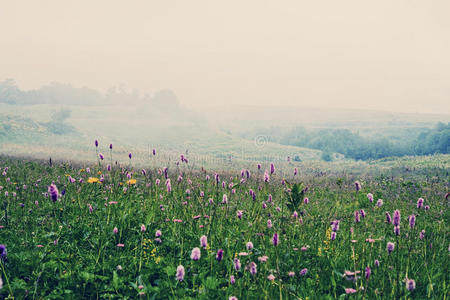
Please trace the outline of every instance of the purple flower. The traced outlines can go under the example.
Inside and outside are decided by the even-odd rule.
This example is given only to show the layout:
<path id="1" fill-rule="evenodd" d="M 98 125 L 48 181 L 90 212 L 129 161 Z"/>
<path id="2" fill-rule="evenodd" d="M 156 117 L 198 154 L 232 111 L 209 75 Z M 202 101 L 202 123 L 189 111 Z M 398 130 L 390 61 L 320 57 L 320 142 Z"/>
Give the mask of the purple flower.
<path id="1" fill-rule="evenodd" d="M 304 198 L 303 202 L 305 203 L 303 204 L 308 204 L 309 203 L 309 199 L 307 198 L 308 197 Z"/>
<path id="2" fill-rule="evenodd" d="M 272 228 L 272 221 L 269 219 L 268 218 L 267 225 L 267 226 L 269 229 Z"/>
<path id="3" fill-rule="evenodd" d="M 387 212 L 385 213 L 386 217 L 386 223 L 390 224 L 392 221 L 391 216 L 389 212 Z"/>
<path id="4" fill-rule="evenodd" d="M 383 204 L 383 200 L 382 199 L 378 199 L 377 204 L 376 203 L 377 207 L 381 207 Z"/>
<path id="5" fill-rule="evenodd" d="M 331 227 L 333 232 L 337 232 L 339 230 L 339 226 L 340 222 L 339 220 L 334 220 L 333 222 L 332 220 Z"/>
<path id="6" fill-rule="evenodd" d="M 420 240 L 423 240 L 425 237 L 425 230 L 422 230 L 419 235 Z"/>
<path id="7" fill-rule="evenodd" d="M 55 184 L 51 184 L 48 188 L 48 194 L 49 194 L 52 201 L 55 202 L 58 200 L 59 191 L 58 190 L 57 186 Z"/>
<path id="8" fill-rule="evenodd" d="M 95 147 L 98 147 L 99 143 L 97 139 L 95 141 Z"/>
<path id="9" fill-rule="evenodd" d="M 156 153 L 156 149 L 153 149 L 152 152 L 152 153 L 155 157 Z"/>
<path id="10" fill-rule="evenodd" d="M 407 279 L 406 282 L 406 287 L 408 291 L 412 291 L 416 288 L 416 284 L 414 280 L 412 279 Z"/>
<path id="11" fill-rule="evenodd" d="M 400 212 L 399 210 L 395 210 L 394 212 L 393 221 L 394 226 L 398 226 L 400 225 L 400 221 L 401 217 Z"/>
<path id="12" fill-rule="evenodd" d="M 358 193 L 359 190 L 361 190 L 361 185 L 359 181 L 355 181 L 354 185 L 355 183 L 355 189 Z"/>
<path id="13" fill-rule="evenodd" d="M 419 198 L 417 202 L 417 208 L 419 209 L 423 207 L 424 199 L 423 198 Z"/>
<path id="14" fill-rule="evenodd" d="M 259 170 L 261 169 L 261 164 L 257 164 L 258 171 Z"/>
<path id="15" fill-rule="evenodd" d="M 238 271 L 240 270 L 241 266 L 240 260 L 237 258 L 236 258 L 233 260 L 234 268 L 237 272 Z"/>
<path id="16" fill-rule="evenodd" d="M 206 248 L 207 246 L 207 237 L 206 235 L 202 235 L 200 239 L 200 241 L 201 247 L 202 247 Z"/>
<path id="17" fill-rule="evenodd" d="M 305 268 L 303 269 L 299 272 L 300 276 L 305 276 L 307 274 L 308 270 L 309 269 Z"/>
<path id="18" fill-rule="evenodd" d="M 184 266 L 180 265 L 177 268 L 176 275 L 176 279 L 181 282 L 182 281 L 184 280 L 185 272 Z"/>
<path id="19" fill-rule="evenodd" d="M 101 153 L 99 153 L 99 157 L 102 161 L 104 159 L 104 155 Z"/>
<path id="20" fill-rule="evenodd" d="M 360 213 L 361 217 L 364 218 L 366 217 L 366 214 L 363 208 L 362 210 L 361 208 Z"/>
<path id="21" fill-rule="evenodd" d="M 355 223 L 361 222 L 360 221 L 360 215 L 358 211 L 355 211 L 354 213 L 354 217 Z"/>
<path id="22" fill-rule="evenodd" d="M 274 233 L 273 235 L 272 242 L 274 246 L 278 246 L 279 242 L 279 240 L 278 233 Z"/>
<path id="23" fill-rule="evenodd" d="M 270 181 L 270 177 L 267 171 L 265 171 L 264 174 L 264 182 L 268 183 Z"/>
<path id="24" fill-rule="evenodd" d="M 231 275 L 230 278 L 230 284 L 235 284 L 235 279 L 234 275 Z"/>
<path id="25" fill-rule="evenodd" d="M 109 148 L 111 151 L 113 147 L 112 142 L 111 144 L 110 142 Z"/>
<path id="26" fill-rule="evenodd" d="M 368 279 L 369 279 L 371 274 L 371 270 L 369 266 L 368 265 L 365 269 L 365 278 Z"/>
<path id="27" fill-rule="evenodd" d="M 431 206 L 427 205 L 423 208 L 427 211 L 431 208 L 429 207 Z"/>
<path id="28" fill-rule="evenodd" d="M 369 193 L 367 195 L 368 200 L 371 202 L 373 202 L 373 194 Z"/>
<path id="29" fill-rule="evenodd" d="M 411 229 L 413 229 L 415 225 L 415 221 L 416 219 L 415 215 L 410 215 L 409 218 L 409 224 Z"/>
<path id="30" fill-rule="evenodd" d="M 395 244 L 391 242 L 388 242 L 387 245 L 387 249 L 389 255 L 394 249 L 395 247 Z"/>
<path id="31" fill-rule="evenodd" d="M 256 263 L 252 262 L 251 262 L 249 266 L 250 273 L 253 275 L 256 275 L 257 271 L 257 267 Z"/>
<path id="32" fill-rule="evenodd" d="M 221 261 L 223 257 L 223 249 L 219 249 L 217 252 L 216 256 L 216 260 L 219 261 Z"/>
<path id="33" fill-rule="evenodd" d="M 199 260 L 201 256 L 201 252 L 199 248 L 197 247 L 193 248 L 193 249 L 191 253 L 191 259 L 195 261 Z"/>
<path id="34" fill-rule="evenodd" d="M 379 267 L 380 265 L 380 263 L 378 259 L 375 259 L 374 263 L 376 267 Z"/>
<path id="35" fill-rule="evenodd" d="M 332 231 L 330 237 L 330 238 L 333 242 L 336 238 L 336 232 L 334 231 Z"/>
<path id="36" fill-rule="evenodd" d="M 396 236 L 399 236 L 400 234 L 400 226 L 395 226 L 394 228 L 394 232 Z"/>
<path id="37" fill-rule="evenodd" d="M 270 170 L 271 176 L 275 171 L 275 167 L 273 163 L 271 163 L 270 166 Z"/>
<path id="38" fill-rule="evenodd" d="M 7 258 L 7 250 L 5 245 L 1 244 L 0 245 L 0 257 L 4 262 Z"/>
<path id="39" fill-rule="evenodd" d="M 130 151 L 128 155 L 129 159 L 133 158 L 132 157 L 132 153 Z"/>
<path id="40" fill-rule="evenodd" d="M 252 242 L 250 241 L 248 242 L 247 242 L 246 246 L 247 250 L 250 250 L 254 248 L 252 247 L 254 247 Z"/>
<path id="41" fill-rule="evenodd" d="M 226 194 L 223 194 L 223 198 L 222 202 L 223 204 L 227 204 L 228 203 L 228 199 Z"/>
<path id="42" fill-rule="evenodd" d="M 298 172 L 297 168 L 294 168 L 294 175 L 295 177 L 298 173 Z"/>

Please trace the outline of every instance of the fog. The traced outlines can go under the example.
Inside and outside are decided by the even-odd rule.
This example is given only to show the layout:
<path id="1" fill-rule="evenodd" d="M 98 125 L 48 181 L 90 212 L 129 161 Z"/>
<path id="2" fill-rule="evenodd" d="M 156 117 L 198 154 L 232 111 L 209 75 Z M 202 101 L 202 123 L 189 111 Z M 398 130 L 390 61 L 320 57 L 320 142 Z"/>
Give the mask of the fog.
<path id="1" fill-rule="evenodd" d="M 450 1 L 395 1 L 385 0 L 373 2 L 359 1 L 156 1 L 63 1 L 59 0 L 29 1 L 0 1 L 0 80 L 14 78 L 21 90 L 37 89 L 54 81 L 71 84 L 76 87 L 90 87 L 104 93 L 113 86 L 122 85 L 131 90 L 136 88 L 141 95 L 154 93 L 167 87 L 175 92 L 181 104 L 187 107 L 203 109 L 207 106 L 231 107 L 236 105 L 285 106 L 323 108 L 365 109 L 416 113 L 450 113 L 450 20 L 448 16 Z"/>

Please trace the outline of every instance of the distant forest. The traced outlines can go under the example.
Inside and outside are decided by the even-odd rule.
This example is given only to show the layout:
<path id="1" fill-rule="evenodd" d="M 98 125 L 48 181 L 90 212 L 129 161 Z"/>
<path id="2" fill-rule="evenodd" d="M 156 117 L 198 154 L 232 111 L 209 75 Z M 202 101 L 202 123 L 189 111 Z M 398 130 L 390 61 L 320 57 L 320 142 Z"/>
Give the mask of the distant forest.
<path id="1" fill-rule="evenodd" d="M 404 129 L 402 135 L 391 136 L 385 133 L 380 135 L 367 137 L 359 134 L 348 129 L 307 129 L 301 126 L 295 127 L 288 130 L 284 130 L 278 127 L 274 127 L 267 129 L 260 129 L 248 134 L 248 132 L 242 137 L 248 137 L 262 134 L 267 135 L 272 142 L 321 150 L 323 151 L 322 159 L 328 161 L 333 160 L 333 153 L 342 153 L 345 157 L 359 160 L 378 159 L 393 156 L 418 155 L 427 155 L 439 153 L 450 154 L 450 123 L 438 123 L 432 128 L 418 128 Z"/>

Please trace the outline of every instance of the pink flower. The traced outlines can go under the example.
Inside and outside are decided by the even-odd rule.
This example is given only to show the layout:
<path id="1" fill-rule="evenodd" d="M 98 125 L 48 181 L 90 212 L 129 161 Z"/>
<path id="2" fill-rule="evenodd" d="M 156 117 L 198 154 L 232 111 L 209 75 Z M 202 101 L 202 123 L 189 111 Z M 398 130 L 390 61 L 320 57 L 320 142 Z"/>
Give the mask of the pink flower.
<path id="1" fill-rule="evenodd" d="M 347 294 L 352 294 L 357 292 L 358 291 L 352 288 L 345 288 L 346 295 Z"/>
<path id="2" fill-rule="evenodd" d="M 119 233 L 118 232 L 118 228 L 116 227 L 114 227 L 113 232 L 115 234 Z"/>
<path id="3" fill-rule="evenodd" d="M 184 280 L 185 272 L 184 266 L 180 265 L 177 268 L 176 275 L 176 279 L 181 282 L 182 281 Z"/>
<path id="4" fill-rule="evenodd" d="M 191 259 L 195 261 L 199 260 L 201 256 L 201 252 L 199 248 L 197 247 L 193 248 L 193 249 L 191 253 Z"/>
<path id="5" fill-rule="evenodd" d="M 201 247 L 202 247 L 206 248 L 207 246 L 207 237 L 206 235 L 202 235 L 200 239 L 200 241 Z"/>
<path id="6" fill-rule="evenodd" d="M 160 230 L 157 230 L 155 233 L 155 237 L 161 237 L 162 233 Z"/>
<path id="7" fill-rule="evenodd" d="M 141 232 L 145 232 L 146 231 L 146 227 L 143 223 L 141 226 Z"/>
<path id="8" fill-rule="evenodd" d="M 274 281 L 275 280 L 275 276 L 272 274 L 271 273 L 268 277 L 267 275 L 267 279 L 271 281 Z"/>
<path id="9" fill-rule="evenodd" d="M 247 249 L 248 250 L 254 249 L 253 248 L 253 244 L 250 240 L 249 243 L 248 241 L 246 245 Z"/>
<path id="10" fill-rule="evenodd" d="M 118 242 L 117 247 L 124 247 L 124 244 L 123 243 L 119 243 Z"/>
<path id="11" fill-rule="evenodd" d="M 258 261 L 262 262 L 266 262 L 268 260 L 268 256 L 264 256 L 266 255 L 259 257 L 258 256 Z"/>

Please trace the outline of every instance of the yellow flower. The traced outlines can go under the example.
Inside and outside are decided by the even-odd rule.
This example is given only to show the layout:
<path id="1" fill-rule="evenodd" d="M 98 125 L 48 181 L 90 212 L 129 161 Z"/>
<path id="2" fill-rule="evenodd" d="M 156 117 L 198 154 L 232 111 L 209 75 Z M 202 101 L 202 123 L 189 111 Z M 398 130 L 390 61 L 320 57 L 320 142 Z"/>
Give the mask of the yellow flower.
<path id="1" fill-rule="evenodd" d="M 136 183 L 136 179 L 131 179 L 127 181 L 127 184 L 130 185 L 135 185 Z"/>
<path id="2" fill-rule="evenodd" d="M 84 169 L 80 169 L 80 172 L 85 172 L 85 169 L 83 168 Z"/>
<path id="3" fill-rule="evenodd" d="M 99 182 L 99 179 L 96 177 L 89 177 L 88 182 L 89 183 L 95 183 Z"/>

